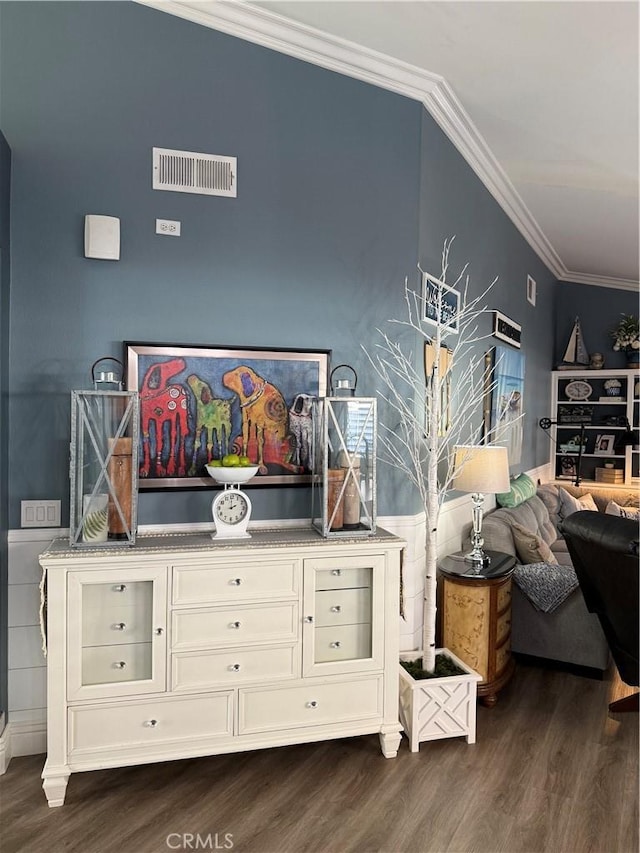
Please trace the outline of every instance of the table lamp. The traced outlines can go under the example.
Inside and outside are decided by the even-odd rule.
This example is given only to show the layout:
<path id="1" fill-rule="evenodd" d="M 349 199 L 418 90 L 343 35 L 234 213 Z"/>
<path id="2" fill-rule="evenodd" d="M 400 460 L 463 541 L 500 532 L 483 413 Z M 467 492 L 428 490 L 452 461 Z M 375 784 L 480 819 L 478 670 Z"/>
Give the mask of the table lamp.
<path id="1" fill-rule="evenodd" d="M 483 550 L 482 525 L 484 494 L 492 494 L 508 492 L 510 488 L 508 453 L 506 447 L 487 445 L 480 446 L 468 445 L 459 445 L 454 447 L 454 474 L 452 486 L 455 490 L 471 493 L 473 502 L 472 515 L 473 524 L 472 549 L 465 557 L 466 561 L 472 563 L 477 571 L 489 564 L 490 560 Z"/>

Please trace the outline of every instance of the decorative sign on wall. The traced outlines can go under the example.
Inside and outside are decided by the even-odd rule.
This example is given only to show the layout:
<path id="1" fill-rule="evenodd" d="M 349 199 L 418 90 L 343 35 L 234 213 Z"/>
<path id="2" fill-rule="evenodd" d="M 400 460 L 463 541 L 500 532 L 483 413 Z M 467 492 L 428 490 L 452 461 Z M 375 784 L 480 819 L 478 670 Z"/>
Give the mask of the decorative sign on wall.
<path id="1" fill-rule="evenodd" d="M 460 293 L 429 274 L 423 273 L 423 321 L 440 327 L 445 332 L 459 333 L 459 315 Z"/>
<path id="2" fill-rule="evenodd" d="M 521 348 L 521 325 L 516 323 L 505 315 L 498 311 L 494 311 L 494 325 L 493 336 L 499 339 L 507 342 L 513 346 Z"/>

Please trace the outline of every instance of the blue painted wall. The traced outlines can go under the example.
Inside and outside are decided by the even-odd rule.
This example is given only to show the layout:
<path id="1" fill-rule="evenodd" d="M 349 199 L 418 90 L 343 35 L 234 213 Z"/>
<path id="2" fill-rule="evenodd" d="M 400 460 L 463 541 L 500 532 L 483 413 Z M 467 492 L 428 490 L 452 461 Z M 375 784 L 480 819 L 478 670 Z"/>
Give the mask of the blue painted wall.
<path id="1" fill-rule="evenodd" d="M 545 463 L 549 456 L 548 438 L 537 426 L 538 420 L 548 413 L 554 332 L 554 304 L 556 279 L 540 260 L 462 157 L 429 115 L 425 111 L 422 126 L 422 139 L 419 254 L 423 268 L 437 275 L 440 273 L 442 248 L 445 238 L 455 235 L 450 255 L 450 266 L 447 281 L 454 282 L 468 261 L 469 295 L 476 296 L 483 292 L 497 276 L 497 281 L 487 296 L 485 303 L 489 309 L 498 310 L 522 326 L 522 352 L 525 358 L 524 419 L 524 437 L 521 463 L 511 469 L 513 474 Z M 492 314 L 487 314 L 479 324 L 478 333 L 487 337 L 477 345 L 477 351 L 485 352 L 501 342 L 492 337 Z M 537 296 L 535 308 L 526 299 L 526 283 L 529 274 L 537 283 Z"/>
<path id="2" fill-rule="evenodd" d="M 10 511 L 12 527 L 19 526 L 19 499 L 62 497 L 66 516 L 68 487 L 69 390 L 90 387 L 89 367 L 101 355 L 120 356 L 122 340 L 332 349 L 334 362 L 362 363 L 360 348 L 384 318 L 398 314 L 399 284 L 415 265 L 418 217 L 420 104 L 133 3 L 6 3 L 2 33 L 3 127 L 14 152 Z M 151 190 L 152 146 L 238 156 L 238 199 L 223 199 Z M 211 492 L 142 493 L 139 505 L 139 523 L 210 521 Z M 82 235 L 85 212 L 121 217 L 122 241 L 120 262 L 84 259 Z M 256 518 L 310 517 L 309 489 L 252 489 Z M 155 217 L 181 220 L 183 236 L 177 239 L 154 235 Z M 405 512 L 413 508 L 412 495 L 405 489 L 403 504 L 386 502 L 382 483 L 381 512 Z M 359 390 L 372 393 L 364 375 Z"/>
<path id="3" fill-rule="evenodd" d="M 359 371 L 359 393 L 373 394 L 376 386 L 360 346 L 373 347 L 376 327 L 403 314 L 403 278 L 416 278 L 416 263 L 438 274 L 443 239 L 455 234 L 452 271 L 469 261 L 473 295 L 499 275 L 489 303 L 523 325 L 527 412 L 523 469 L 544 463 L 549 446 L 534 425 L 547 412 L 555 336 L 554 280 L 469 167 L 419 103 L 133 3 L 3 3 L 0 49 L 1 125 L 13 152 L 11 350 L 9 429 L 9 527 L 19 527 L 20 499 L 62 498 L 64 525 L 68 518 L 69 391 L 90 386 L 89 365 L 102 355 L 121 356 L 123 340 L 332 349 L 334 363 L 349 362 Z M 155 146 L 238 156 L 239 196 L 234 200 L 152 191 L 150 150 Z M 141 524 L 209 521 L 210 491 L 141 493 L 138 518 Z M 121 217 L 122 253 L 119 263 L 83 258 L 83 217 L 88 212 Z M 309 517 L 309 489 L 252 489 L 256 518 Z M 417 500 L 404 481 L 381 468 L 378 510 L 385 515 L 417 512 Z M 155 217 L 181 220 L 183 236 L 177 239 L 154 235 Z M 538 281 L 538 301 L 535 309 L 525 299 L 527 273 Z"/>
<path id="4" fill-rule="evenodd" d="M 589 354 L 600 351 L 605 359 L 605 369 L 621 369 L 627 366 L 625 353 L 612 351 L 613 341 L 609 333 L 619 322 L 623 313 L 638 316 L 640 307 L 637 292 L 565 282 L 559 282 L 556 301 L 555 354 L 554 366 L 560 363 L 567 346 L 576 316 L 579 316 L 585 344 Z"/>

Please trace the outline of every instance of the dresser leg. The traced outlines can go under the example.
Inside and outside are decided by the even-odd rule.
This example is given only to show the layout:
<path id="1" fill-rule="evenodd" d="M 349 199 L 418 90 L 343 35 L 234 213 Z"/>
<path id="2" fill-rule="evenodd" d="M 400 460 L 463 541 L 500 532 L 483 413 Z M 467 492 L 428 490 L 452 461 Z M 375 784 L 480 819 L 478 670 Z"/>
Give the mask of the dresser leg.
<path id="1" fill-rule="evenodd" d="M 488 694 L 481 697 L 482 704 L 486 707 L 491 708 L 495 706 L 497 702 L 497 694 Z"/>
<path id="2" fill-rule="evenodd" d="M 43 789 L 47 798 L 48 804 L 50 808 L 63 806 L 68 782 L 70 774 L 68 773 L 64 775 L 43 776 Z"/>
<path id="3" fill-rule="evenodd" d="M 395 758 L 397 755 L 401 739 L 401 734 L 396 728 L 392 731 L 387 732 L 381 731 L 379 735 L 381 750 L 385 758 Z"/>

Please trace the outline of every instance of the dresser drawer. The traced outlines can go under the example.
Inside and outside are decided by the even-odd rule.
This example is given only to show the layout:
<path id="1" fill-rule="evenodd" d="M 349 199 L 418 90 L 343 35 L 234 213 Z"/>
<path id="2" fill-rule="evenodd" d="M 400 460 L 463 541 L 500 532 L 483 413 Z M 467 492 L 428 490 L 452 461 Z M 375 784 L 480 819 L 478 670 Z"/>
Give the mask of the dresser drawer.
<path id="1" fill-rule="evenodd" d="M 316 663 L 370 658 L 372 654 L 371 644 L 372 640 L 372 631 L 371 624 L 348 625 L 316 628 L 315 633 L 314 659 Z"/>
<path id="2" fill-rule="evenodd" d="M 205 564 L 174 568 L 172 597 L 173 605 L 201 604 L 222 602 L 289 598 L 297 595 L 297 563 L 293 560 L 289 561 L 251 563 L 233 563 L 213 567 Z"/>
<path id="3" fill-rule="evenodd" d="M 298 606 L 294 601 L 279 604 L 259 605 L 237 605 L 232 607 L 201 609 L 184 611 L 174 610 L 172 614 L 172 645 L 174 650 L 203 647 L 211 644 L 222 645 L 237 645 L 262 641 L 292 640 L 297 638 L 298 630 L 297 616 Z"/>
<path id="4" fill-rule="evenodd" d="M 82 685 L 92 685 L 141 680 L 146 680 L 152 678 L 152 643 L 143 643 L 96 646 L 82 649 Z"/>
<path id="5" fill-rule="evenodd" d="M 304 727 L 378 717 L 382 715 L 382 678 L 354 678 L 323 684 L 307 684 L 294 687 L 274 688 L 248 688 L 239 690 L 239 735 L 282 729 Z"/>
<path id="6" fill-rule="evenodd" d="M 84 619 L 82 626 L 82 646 L 91 646 L 140 643 L 149 640 L 152 632 L 151 611 L 142 612 L 134 606 L 120 605 L 103 608 L 91 618 Z"/>
<path id="7" fill-rule="evenodd" d="M 272 648 L 244 648 L 240 650 L 183 652 L 172 655 L 172 689 L 177 690 L 204 689 L 218 686 L 229 687 L 250 681 L 264 681 L 276 679 L 293 678 L 296 674 L 296 646 L 283 646 Z"/>
<path id="8" fill-rule="evenodd" d="M 86 707 L 71 707 L 68 713 L 69 742 L 72 761 L 76 752 L 165 744 L 180 740 L 186 744 L 192 740 L 214 736 L 227 736 L 232 734 L 232 692 L 225 692 L 202 697 L 187 697 L 115 703 Z"/>
<path id="9" fill-rule="evenodd" d="M 93 583 L 85 580 L 82 587 L 82 604 L 84 612 L 89 619 L 105 611 L 125 607 L 131 607 L 143 611 L 148 611 L 151 606 L 153 589 L 151 580 L 132 580 L 128 578 L 123 580 L 105 583 Z"/>
<path id="10" fill-rule="evenodd" d="M 356 588 L 371 587 L 372 579 L 372 572 L 371 568 L 360 567 L 354 568 L 343 568 L 338 567 L 330 569 L 324 569 L 316 571 L 316 590 L 320 591 L 325 590 L 331 590 L 349 588 Z"/>
<path id="11" fill-rule="evenodd" d="M 343 625 L 357 623 L 371 623 L 371 588 L 364 588 L 330 590 L 318 592 L 316 596 L 316 605 L 315 622 L 317 626 Z"/>

